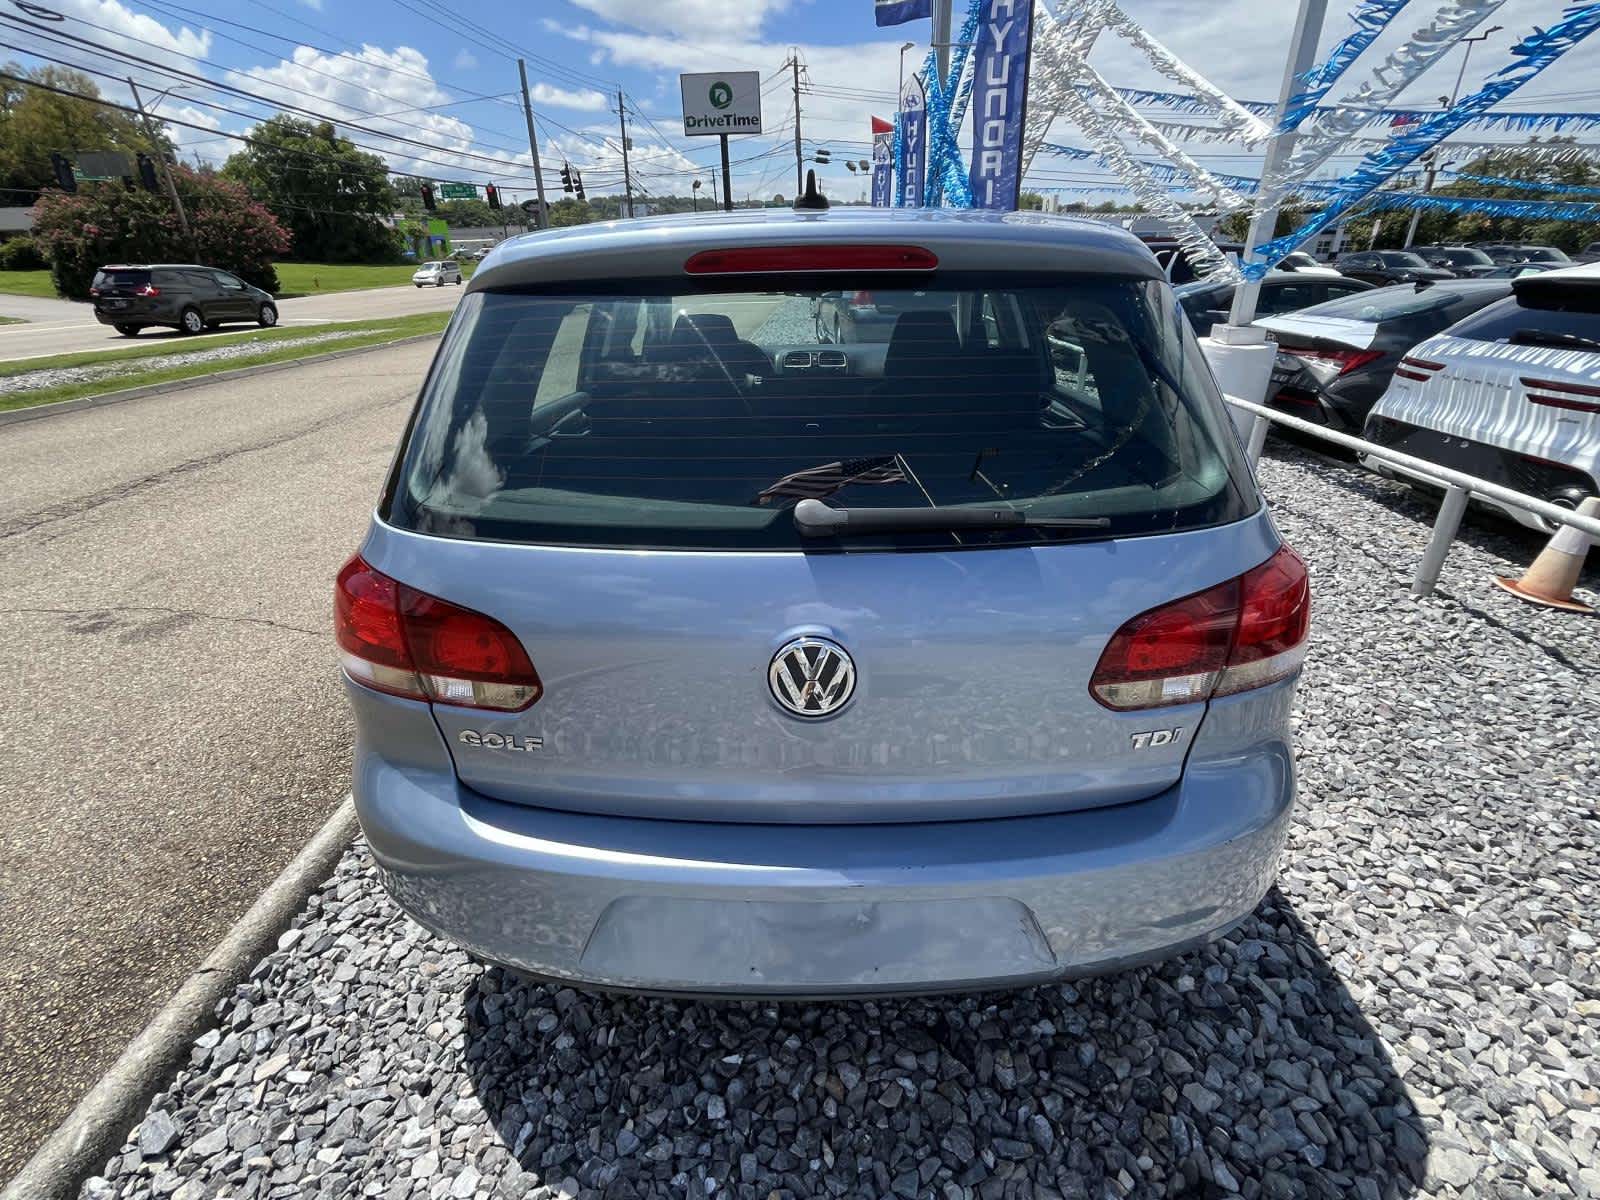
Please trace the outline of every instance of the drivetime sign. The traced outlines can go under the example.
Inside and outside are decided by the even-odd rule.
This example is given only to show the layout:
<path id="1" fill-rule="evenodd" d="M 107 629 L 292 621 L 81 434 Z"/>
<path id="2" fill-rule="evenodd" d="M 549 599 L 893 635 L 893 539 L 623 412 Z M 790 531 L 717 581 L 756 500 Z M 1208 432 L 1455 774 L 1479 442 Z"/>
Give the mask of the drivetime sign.
<path id="1" fill-rule="evenodd" d="M 749 134 L 762 133 L 759 71 L 743 72 L 697 73 L 680 75 L 685 135 L 690 136 Z"/>

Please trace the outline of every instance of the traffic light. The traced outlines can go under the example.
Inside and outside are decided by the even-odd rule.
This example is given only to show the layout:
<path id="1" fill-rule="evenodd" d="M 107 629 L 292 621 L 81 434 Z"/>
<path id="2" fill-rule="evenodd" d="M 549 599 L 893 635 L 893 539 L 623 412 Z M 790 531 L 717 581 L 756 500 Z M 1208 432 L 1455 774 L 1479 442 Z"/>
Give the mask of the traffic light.
<path id="1" fill-rule="evenodd" d="M 574 184 L 575 186 L 576 198 L 580 201 L 586 202 L 586 196 L 580 170 L 573 169 Z"/>
<path id="2" fill-rule="evenodd" d="M 153 192 L 159 190 L 159 185 L 155 162 L 149 155 L 141 152 L 137 154 L 137 167 L 139 182 L 144 190 Z"/>
<path id="3" fill-rule="evenodd" d="M 564 192 L 569 194 L 574 192 L 573 172 L 569 164 L 564 163 L 560 173 Z"/>
<path id="4" fill-rule="evenodd" d="M 486 198 L 488 206 L 492 209 L 497 210 L 501 208 L 502 204 L 497 186 L 491 183 L 486 185 L 485 190 Z"/>
<path id="5" fill-rule="evenodd" d="M 831 163 L 831 151 L 826 148 L 817 148 L 814 153 L 813 160 L 820 165 L 825 165 Z"/>
<path id="6" fill-rule="evenodd" d="M 75 193 L 77 189 L 77 183 L 71 162 L 58 152 L 52 152 L 50 157 L 54 176 L 58 187 L 64 192 Z"/>
<path id="7" fill-rule="evenodd" d="M 436 211 L 436 205 L 434 189 L 431 183 L 423 183 L 420 190 L 422 202 L 426 211 L 432 212 Z"/>

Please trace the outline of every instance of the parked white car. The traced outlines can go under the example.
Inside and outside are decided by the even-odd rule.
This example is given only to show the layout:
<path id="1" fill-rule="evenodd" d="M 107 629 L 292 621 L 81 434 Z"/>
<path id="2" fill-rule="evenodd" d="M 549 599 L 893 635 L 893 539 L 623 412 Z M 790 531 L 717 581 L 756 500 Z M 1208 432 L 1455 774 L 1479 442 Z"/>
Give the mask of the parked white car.
<path id="1" fill-rule="evenodd" d="M 1562 506 L 1575 508 L 1585 497 L 1600 494 L 1600 265 L 1588 265 L 1525 276 L 1513 281 L 1513 295 L 1484 308 L 1414 347 L 1399 363 L 1388 390 L 1373 409 L 1365 425 L 1365 439 L 1441 465 L 1458 469 Z M 1538 517 L 1484 500 L 1484 504 L 1535 530 L 1548 531 L 1548 523 Z M 1364 464 L 1384 475 L 1427 481 L 1391 464 L 1364 458 Z"/>
<path id="2" fill-rule="evenodd" d="M 424 262 L 412 276 L 412 281 L 416 287 L 433 286 L 442 287 L 449 283 L 460 285 L 464 279 L 458 263 L 454 260 Z"/>

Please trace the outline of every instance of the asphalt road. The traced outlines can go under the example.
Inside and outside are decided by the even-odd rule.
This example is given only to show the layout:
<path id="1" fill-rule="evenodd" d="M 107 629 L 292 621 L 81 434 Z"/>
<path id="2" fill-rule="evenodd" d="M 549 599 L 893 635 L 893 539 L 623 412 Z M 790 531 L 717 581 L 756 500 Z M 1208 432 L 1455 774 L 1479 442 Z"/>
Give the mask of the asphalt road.
<path id="1" fill-rule="evenodd" d="M 135 339 L 127 339 L 95 321 L 90 305 L 53 299 L 0 295 L 0 316 L 16 316 L 30 323 L 0 326 L 0 361 L 13 361 L 59 354 L 122 349 L 146 343 L 183 338 L 176 331 L 148 330 Z M 293 325 L 371 319 L 453 309 L 463 287 L 421 288 L 407 286 L 342 292 L 279 301 L 280 324 Z M 223 332 L 254 328 L 249 325 L 228 325 Z"/>
<path id="2" fill-rule="evenodd" d="M 0 713 L 0 1178 L 9 1176 L 335 807 L 348 787 L 350 729 L 329 633 L 331 579 L 358 541 L 434 343 L 427 342 L 0 428 L 0 674 L 11 692 Z M 356 293 L 366 316 L 387 294 Z"/>

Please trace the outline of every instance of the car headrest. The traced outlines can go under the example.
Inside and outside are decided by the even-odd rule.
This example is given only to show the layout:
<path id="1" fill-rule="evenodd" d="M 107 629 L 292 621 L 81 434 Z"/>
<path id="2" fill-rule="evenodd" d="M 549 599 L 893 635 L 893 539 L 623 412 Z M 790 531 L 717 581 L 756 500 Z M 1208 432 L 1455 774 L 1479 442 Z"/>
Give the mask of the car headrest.
<path id="1" fill-rule="evenodd" d="M 957 338 L 954 320 L 948 312 L 937 310 L 912 310 L 901 314 L 897 319 L 885 355 L 885 374 L 927 373 L 929 361 L 951 358 L 961 353 L 961 345 Z"/>
<path id="2" fill-rule="evenodd" d="M 731 318 L 723 314 L 711 313 L 684 313 L 677 316 L 669 343 L 675 347 L 694 347 L 707 345 L 726 346 L 738 340 L 737 333 Z"/>

